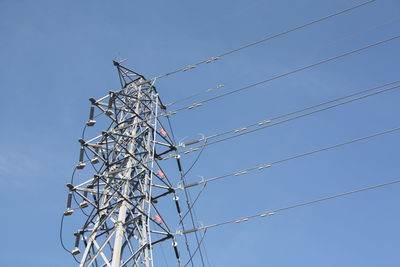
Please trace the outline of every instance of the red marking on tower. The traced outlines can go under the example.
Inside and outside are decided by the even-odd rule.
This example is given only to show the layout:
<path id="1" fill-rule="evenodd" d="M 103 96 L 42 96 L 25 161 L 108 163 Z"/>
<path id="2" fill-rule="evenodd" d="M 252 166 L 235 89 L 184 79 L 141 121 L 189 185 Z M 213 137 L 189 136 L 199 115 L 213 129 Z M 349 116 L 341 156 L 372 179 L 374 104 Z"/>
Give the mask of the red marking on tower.
<path id="1" fill-rule="evenodd" d="M 160 170 L 159 169 L 157 173 L 161 178 L 165 178 L 165 174 Z"/>
<path id="2" fill-rule="evenodd" d="M 160 216 L 157 214 L 156 213 L 154 220 L 155 218 L 155 222 L 156 221 L 159 223 L 163 223 L 163 219 L 160 217 L 162 216 Z"/>
<path id="3" fill-rule="evenodd" d="M 168 136 L 167 132 L 162 128 L 161 127 L 160 132 L 161 134 L 166 137 Z"/>

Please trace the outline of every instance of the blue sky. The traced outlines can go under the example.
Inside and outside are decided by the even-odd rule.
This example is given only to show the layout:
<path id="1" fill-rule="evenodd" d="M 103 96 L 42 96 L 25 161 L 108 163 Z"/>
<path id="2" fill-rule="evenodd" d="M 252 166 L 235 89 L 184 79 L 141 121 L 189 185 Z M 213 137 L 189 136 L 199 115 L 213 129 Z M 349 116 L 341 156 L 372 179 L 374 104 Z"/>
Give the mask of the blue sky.
<path id="1" fill-rule="evenodd" d="M 0 56 L 1 60 L 0 75 L 2 125 L 0 163 L 0 198 L 2 205 L 0 253 L 3 266 L 74 266 L 73 259 L 60 247 L 58 236 L 60 218 L 65 206 L 67 181 L 78 158 L 79 138 L 89 110 L 89 97 L 100 97 L 119 87 L 118 78 L 111 60 L 127 58 L 126 66 L 150 78 L 248 43 L 362 2 L 350 0 L 320 1 L 314 0 L 200 1 L 21 1 L 1 0 L 0 5 Z M 397 211 L 399 184 L 388 187 L 281 213 L 271 217 L 209 230 L 205 240 L 210 266 L 365 266 L 399 266 L 400 216 Z M 199 222 L 209 224 L 248 215 L 399 178 L 399 132 L 285 163 L 265 171 L 208 184 L 196 210 Z M 226 57 L 213 63 L 157 81 L 157 88 L 166 103 L 223 83 L 223 90 L 231 90 L 399 34 L 400 22 L 400 2 L 393 0 L 380 0 L 361 8 Z M 203 107 L 178 113 L 171 118 L 177 140 L 197 138 L 198 133 L 210 134 L 238 127 L 356 91 L 399 79 L 399 39 L 383 45 L 207 103 Z M 399 126 L 400 92 L 395 90 L 380 95 L 208 147 L 188 177 L 190 181 L 220 175 Z M 184 160 L 185 166 L 189 166 L 195 155 L 188 155 Z M 72 247 L 71 232 L 65 232 L 66 239 Z M 164 247 L 165 253 L 172 253 L 168 242 Z M 160 259 L 157 266 L 165 266 Z"/>

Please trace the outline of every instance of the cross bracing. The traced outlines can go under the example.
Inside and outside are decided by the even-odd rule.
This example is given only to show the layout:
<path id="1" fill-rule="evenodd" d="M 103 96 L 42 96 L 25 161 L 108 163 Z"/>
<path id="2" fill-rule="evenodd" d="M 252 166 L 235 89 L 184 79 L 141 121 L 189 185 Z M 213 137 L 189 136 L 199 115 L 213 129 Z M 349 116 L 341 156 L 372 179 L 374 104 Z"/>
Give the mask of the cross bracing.
<path id="1" fill-rule="evenodd" d="M 173 186 L 156 162 L 160 155 L 167 154 L 175 149 L 169 137 L 161 126 L 157 114 L 163 107 L 153 83 L 147 80 L 142 76 L 121 66 L 118 62 L 114 62 L 117 68 L 121 83 L 122 89 L 118 91 L 110 92 L 108 96 L 98 99 L 91 98 L 90 118 L 86 124 L 89 128 L 96 125 L 94 110 L 97 109 L 107 116 L 109 127 L 99 135 L 87 140 L 80 139 L 81 149 L 77 170 L 85 169 L 86 165 L 93 164 L 100 167 L 95 167 L 96 172 L 91 179 L 76 179 L 73 184 L 67 184 L 70 191 L 69 196 L 68 207 L 64 215 L 72 215 L 71 201 L 72 197 L 79 203 L 79 207 L 88 215 L 86 220 L 79 230 L 75 233 L 76 239 L 75 247 L 71 254 L 76 255 L 81 254 L 79 266 L 153 266 L 152 247 L 165 240 L 173 240 L 173 235 L 165 220 L 156 208 L 159 199 L 175 192 Z M 175 247 L 177 259 L 179 254 Z"/>

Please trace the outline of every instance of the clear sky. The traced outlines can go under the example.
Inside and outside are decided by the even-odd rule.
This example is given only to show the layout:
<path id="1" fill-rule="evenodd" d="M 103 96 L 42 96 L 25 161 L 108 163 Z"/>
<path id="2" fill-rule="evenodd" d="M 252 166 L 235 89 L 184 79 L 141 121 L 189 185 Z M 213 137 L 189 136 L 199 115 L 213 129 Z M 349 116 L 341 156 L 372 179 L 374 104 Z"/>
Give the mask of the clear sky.
<path id="1" fill-rule="evenodd" d="M 1 111 L 0 194 L 1 209 L 0 232 L 0 265 L 4 267 L 27 266 L 74 266 L 74 261 L 59 245 L 60 218 L 65 208 L 67 190 L 65 186 L 78 159 L 79 139 L 89 111 L 89 97 L 100 97 L 119 87 L 118 78 L 111 60 L 127 58 L 126 66 L 150 78 L 279 32 L 363 2 L 359 0 L 336 0 L 176 1 L 98 1 L 0 0 L 0 67 Z M 280 213 L 270 217 L 208 230 L 205 242 L 210 266 L 334 267 L 339 266 L 384 267 L 399 266 L 400 218 L 398 210 L 400 184 Z M 280 164 L 267 170 L 210 183 L 200 199 L 196 210 L 199 223 L 210 224 L 281 207 L 399 178 L 400 133 L 398 132 Z M 233 89 L 286 72 L 347 51 L 400 34 L 400 2 L 395 0 L 380 0 L 347 13 L 228 56 L 211 64 L 205 64 L 193 70 L 159 80 L 156 85 L 165 103 L 220 84 L 226 85 L 220 92 Z M 262 120 L 353 92 L 399 79 L 400 38 L 382 45 L 210 102 L 199 108 L 178 113 L 171 118 L 177 140 L 189 140 L 201 133 L 208 135 Z M 400 91 L 395 90 L 215 145 L 207 147 L 188 177 L 192 181 L 228 173 L 400 126 Z M 73 247 L 72 230 L 64 233 L 68 247 Z M 196 155 L 189 155 L 183 159 L 187 168 Z M 165 253 L 172 254 L 168 241 L 164 246 Z M 166 266 L 158 255 L 156 266 Z"/>

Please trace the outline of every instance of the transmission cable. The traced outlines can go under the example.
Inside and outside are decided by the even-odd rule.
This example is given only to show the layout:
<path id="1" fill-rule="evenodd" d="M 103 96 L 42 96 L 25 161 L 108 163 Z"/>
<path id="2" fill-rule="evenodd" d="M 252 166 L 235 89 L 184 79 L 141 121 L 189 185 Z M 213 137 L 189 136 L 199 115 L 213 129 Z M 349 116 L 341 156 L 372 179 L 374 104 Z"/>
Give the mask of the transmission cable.
<path id="1" fill-rule="evenodd" d="M 294 27 L 282 32 L 269 36 L 251 43 L 246 44 L 237 48 L 230 50 L 213 57 L 209 58 L 179 69 L 157 76 L 151 79 L 151 80 L 163 78 L 179 72 L 187 71 L 205 63 L 210 63 L 219 59 L 223 57 L 239 51 L 259 44 L 273 39 L 289 33 L 306 27 L 311 25 L 328 19 L 355 9 L 371 3 L 377 0 L 370 0 L 365 2 L 364 2 L 346 9 L 331 14 L 317 19 L 301 25 Z"/>
<path id="2" fill-rule="evenodd" d="M 195 198 L 192 202 L 190 206 L 181 219 L 183 221 L 193 208 L 200 196 L 204 190 L 206 186 L 206 184 L 204 184 L 204 186 L 200 189 Z M 206 143 L 207 145 L 207 140 L 204 140 L 204 143 L 199 153 L 198 153 L 196 158 L 189 169 L 183 174 L 183 176 L 185 179 L 187 175 L 192 169 L 199 160 L 205 148 Z M 182 184 L 178 186 L 178 188 L 183 186 L 183 184 Z"/>
<path id="3" fill-rule="evenodd" d="M 400 130 L 400 127 L 395 128 L 383 131 L 366 136 L 344 142 L 330 146 L 318 149 L 303 153 L 287 157 L 282 159 L 267 163 L 265 163 L 255 167 L 249 168 L 231 173 L 202 180 L 185 186 L 180 186 L 179 189 L 183 189 L 207 183 L 213 181 L 228 177 L 234 176 L 238 176 L 242 175 L 247 174 L 252 171 L 261 170 L 272 167 L 274 165 L 303 157 L 314 154 L 324 151 L 347 145 L 361 141 L 373 138 L 379 136 L 395 132 Z"/>
<path id="4" fill-rule="evenodd" d="M 162 113 L 157 116 L 167 117 L 185 109 L 191 109 L 202 106 L 203 104 L 228 95 L 254 87 L 258 85 L 266 83 L 276 79 L 282 78 L 301 71 L 332 61 L 367 49 L 376 46 L 392 41 L 400 37 L 400 34 L 392 37 L 373 43 L 367 45 L 332 57 L 310 64 L 290 71 L 288 72 L 273 76 L 267 79 L 263 80 L 241 87 L 207 99 L 201 101 L 196 103 L 173 110 L 168 112 Z"/>
<path id="5" fill-rule="evenodd" d="M 207 229 L 205 229 L 203 235 L 201 237 L 200 242 L 194 252 L 194 256 L 196 252 L 200 249 L 201 249 L 201 243 L 202 245 L 207 231 Z M 188 265 L 191 259 L 189 259 L 189 261 L 183 266 L 186 267 Z"/>
<path id="6" fill-rule="evenodd" d="M 188 208 L 187 212 L 183 216 L 179 214 L 180 219 L 179 224 L 184 228 L 184 223 L 183 221 L 188 214 L 190 214 L 191 220 L 193 227 L 195 227 L 195 218 L 197 221 L 196 213 L 195 215 L 194 205 L 197 200 L 201 194 L 205 187 L 203 187 L 195 198 L 195 202 L 192 202 L 190 194 L 186 189 L 184 191 Z M 201 156 L 205 147 L 203 144 L 203 147 L 198 154 L 196 158 L 189 168 L 184 172 L 181 164 L 179 155 L 175 158 L 177 159 L 178 167 L 180 175 L 180 180 L 182 184 L 186 184 L 185 182 L 186 176 L 192 169 L 197 163 Z M 190 262 L 193 264 L 192 259 L 199 250 L 202 265 L 205 266 L 204 263 L 203 254 L 201 248 L 201 244 L 203 244 L 203 237 L 200 241 L 196 233 L 197 248 L 193 254 L 194 255 L 188 255 L 191 257 L 185 266 Z M 167 116 L 168 124 L 173 138 L 172 140 L 174 145 L 176 146 L 176 141 L 172 125 L 169 116 Z M 204 251 L 207 255 L 205 245 L 203 246 Z M 206 257 L 207 262 L 209 261 L 207 256 Z M 204 144 L 208 143 L 204 140 Z M 204 134 L 203 137 L 204 139 Z"/>
<path id="7" fill-rule="evenodd" d="M 180 217 L 180 222 L 183 227 L 183 221 L 184 217 L 188 214 L 190 214 L 191 224 L 192 222 L 193 227 L 196 227 L 195 220 L 196 215 L 194 213 L 194 206 L 192 202 L 190 194 L 186 188 L 184 188 L 185 198 L 186 196 L 186 202 L 188 210 L 186 214 L 183 217 L 181 214 Z M 202 264 L 203 267 L 205 266 L 201 248 L 201 246 L 202 238 L 200 242 L 198 235 L 195 232 L 195 236 L 197 244 L 197 248 L 195 252 L 191 255 L 190 254 L 190 258 L 188 262 L 185 266 L 190 262 L 192 262 L 192 258 L 194 257 L 196 252 L 199 251 Z M 185 175 L 189 172 L 196 163 L 199 158 L 201 154 L 202 153 L 199 153 L 197 158 L 188 171 L 184 172 L 182 168 L 180 163 L 178 164 L 179 168 L 180 176 L 180 182 L 184 185 L 186 185 L 185 179 L 186 179 Z M 178 162 L 179 162 L 180 158 L 177 158 Z"/>
<path id="8" fill-rule="evenodd" d="M 189 192 L 188 193 L 186 189 L 184 191 L 188 208 L 188 213 L 190 213 L 191 220 L 193 227 L 196 227 L 192 212 L 193 205 L 191 203 Z M 190 168 L 186 173 L 184 173 L 181 167 L 179 156 L 178 154 L 177 158 L 178 166 L 179 167 L 180 179 L 183 184 L 185 184 L 185 176 L 196 163 L 198 158 L 199 158 L 201 154 L 200 152 L 197 158 Z M 185 236 L 186 247 L 189 254 L 189 260 L 185 266 L 190 263 L 191 263 L 192 267 L 194 267 L 193 258 L 196 254 L 197 250 L 192 254 L 190 250 L 190 249 L 187 237 Z M 167 118 L 168 123 L 172 136 L 172 141 L 174 146 L 176 146 L 176 141 L 171 121 L 168 115 Z M 179 207 L 178 211 L 179 219 L 179 224 L 181 225 L 182 229 L 186 229 L 185 228 L 182 215 Z M 200 251 L 200 256 L 203 267 L 204 267 L 204 261 L 202 253 L 200 248 L 199 253 Z M 195 235 L 198 247 L 200 247 L 199 239 L 197 233 L 195 233 Z M 179 199 L 175 191 L 174 193 L 174 199 L 178 200 Z M 187 214 L 186 212 L 185 217 Z"/>
<path id="9" fill-rule="evenodd" d="M 63 214 L 61 218 L 59 230 L 59 240 L 61 244 L 61 245 L 65 251 L 72 255 L 75 261 L 79 264 L 80 262 L 76 259 L 75 255 L 72 254 L 71 251 L 67 249 L 63 241 L 63 235 L 62 237 L 63 232 L 63 228 L 64 220 L 65 215 Z"/>
<path id="10" fill-rule="evenodd" d="M 214 138 L 233 133 L 237 133 L 248 129 L 255 126 L 259 127 L 268 124 L 268 128 L 271 122 L 280 119 L 312 109 L 332 103 L 354 96 L 369 92 L 390 85 L 400 82 L 400 79 L 395 81 L 390 82 L 370 88 L 358 91 L 320 103 L 312 105 L 290 112 L 286 113 L 254 123 L 244 126 L 230 130 L 210 135 L 206 137 L 179 144 L 179 147 L 184 147 L 192 145 L 202 141 L 207 141 Z M 372 94 L 366 95 L 350 100 L 350 102 L 362 99 L 367 97 L 376 95 L 391 90 L 398 88 L 400 86 L 395 86 L 390 88 L 389 88 L 376 92 Z M 348 101 L 340 103 L 340 105 L 349 103 Z M 326 110 L 324 109 L 318 110 L 319 111 Z"/>
<path id="11" fill-rule="evenodd" d="M 165 116 L 172 115 L 182 110 L 187 109 L 192 109 L 201 106 L 205 103 L 231 94 L 251 88 L 264 83 L 296 73 L 316 66 L 338 59 L 355 53 L 376 46 L 392 41 L 400 37 L 400 35 L 397 35 L 384 40 L 383 40 L 361 47 L 344 53 L 339 55 L 322 60 L 302 67 L 296 69 L 288 72 L 271 77 L 270 78 L 247 85 L 234 90 L 228 91 L 219 95 L 203 100 L 197 103 L 179 108 L 167 113 L 161 114 L 161 116 Z"/>
<path id="12" fill-rule="evenodd" d="M 186 217 L 186 216 L 190 214 L 193 225 L 194 225 L 193 215 L 196 221 L 198 220 L 194 208 L 194 206 L 199 198 L 204 189 L 205 189 L 206 185 L 204 185 L 197 194 L 193 202 L 191 198 L 190 192 L 184 189 L 186 197 L 188 200 L 187 204 L 188 208 L 188 209 L 183 216 L 181 216 L 180 220 L 183 224 L 183 222 Z M 191 258 L 193 258 L 197 252 L 198 251 L 200 252 L 201 260 L 204 267 L 204 265 L 203 254 L 201 249 L 201 245 L 203 248 L 206 260 L 209 266 L 209 261 L 206 249 L 204 242 L 204 238 L 206 233 L 206 230 L 203 235 L 200 239 L 200 242 L 196 234 L 197 247 L 194 252 Z M 181 181 L 184 186 L 186 184 L 185 180 L 187 175 L 193 168 L 196 165 L 200 158 L 204 150 L 207 140 L 205 140 L 203 145 L 200 151 L 197 155 L 197 156 L 189 168 L 184 172 L 180 171 L 181 177 Z M 190 260 L 184 265 L 185 266 L 189 265 Z"/>
<path id="13" fill-rule="evenodd" d="M 188 230 L 185 232 L 178 232 L 177 235 L 184 235 L 202 230 L 204 230 L 233 223 L 238 223 L 245 222 L 251 219 L 258 217 L 265 217 L 270 216 L 282 211 L 288 210 L 305 206 L 313 204 L 320 202 L 338 198 L 357 193 L 375 189 L 395 184 L 400 183 L 400 179 L 394 180 L 388 182 L 370 186 L 334 195 L 329 196 L 314 200 L 303 202 L 289 206 L 269 211 L 264 212 L 249 216 L 231 220 L 200 227 Z"/>
<path id="14" fill-rule="evenodd" d="M 358 52 L 376 46 L 392 41 L 400 37 L 400 35 L 396 35 L 387 39 L 382 40 L 347 52 L 316 62 L 278 75 L 276 75 L 267 79 L 263 80 L 241 87 L 210 98 L 204 100 L 194 104 L 182 107 L 169 112 L 162 113 L 157 116 L 167 117 L 175 114 L 179 111 L 186 109 L 192 109 L 201 106 L 205 103 L 231 94 L 251 88 L 261 84 L 269 82 L 273 80 L 288 76 L 295 73 L 326 63 Z"/>
<path id="15" fill-rule="evenodd" d="M 192 254 L 191 250 L 190 249 L 187 237 L 185 235 L 185 243 L 187 251 L 189 255 L 189 260 L 185 266 L 189 264 L 190 263 L 192 267 L 194 267 L 193 258 L 196 253 L 196 251 Z M 176 142 L 176 141 L 171 121 L 169 116 L 166 116 L 169 128 L 171 132 L 172 138 L 171 142 L 172 141 L 175 146 Z M 179 218 L 179 224 L 181 225 L 182 229 L 182 230 L 186 228 L 185 227 L 183 222 L 181 213 L 178 212 Z M 175 198 L 177 202 L 179 198 L 178 199 L 176 192 L 174 192 L 174 200 Z M 195 234 L 197 242 L 199 242 L 198 240 L 197 233 Z M 193 227 L 195 227 L 194 220 L 193 222 Z M 203 263 L 203 260 L 202 256 L 201 254 L 201 259 Z M 185 194 L 187 194 L 186 190 L 185 189 Z M 179 265 L 180 267 L 180 262 Z M 204 267 L 204 262 L 203 265 Z"/>
<path id="16" fill-rule="evenodd" d="M 212 138 L 230 133 L 237 133 L 237 134 L 227 137 L 215 140 L 216 141 L 209 142 L 201 146 L 198 146 L 179 153 L 187 154 L 196 151 L 205 146 L 213 145 L 214 144 L 225 141 L 248 134 L 278 125 L 288 122 L 311 115 L 347 104 L 363 99 L 393 90 L 400 88 L 400 85 L 395 86 L 380 90 L 376 92 L 365 95 L 331 105 L 315 110 L 273 123 L 270 123 L 277 118 L 281 118 L 287 115 L 298 113 L 296 110 L 296 112 L 284 114 L 268 120 L 266 120 L 237 129 L 225 132 L 219 134 L 211 135 L 207 140 Z M 195 140 L 184 144 L 181 144 L 184 148 L 185 146 L 197 143 L 203 140 Z M 253 129 L 244 131 L 251 126 L 258 126 L 258 128 Z M 307 110 L 312 107 L 301 110 Z M 319 104 L 314 106 L 318 106 L 323 104 Z M 335 99 L 331 102 L 336 101 Z"/>
<path id="17" fill-rule="evenodd" d="M 353 38 L 359 35 L 376 29 L 398 21 L 400 17 L 396 17 L 381 23 L 377 24 L 367 28 L 365 28 L 360 31 L 354 32 L 342 38 L 338 39 L 323 45 L 316 48 L 312 48 L 304 52 L 297 53 L 297 54 L 289 59 L 285 60 L 275 61 L 275 64 L 280 64 L 290 62 L 303 56 L 308 54 L 315 53 L 315 52 L 331 46 Z M 197 93 L 180 98 L 173 101 L 165 105 L 166 107 L 170 107 L 186 100 L 188 100 L 204 94 L 210 93 L 214 91 L 224 87 L 227 82 L 233 81 L 233 79 L 226 81 L 215 86 L 201 91 Z M 249 74 L 253 74 L 265 70 L 265 68 L 261 68 L 263 69 L 253 70 L 246 73 L 240 73 L 239 76 L 248 76 Z"/>

